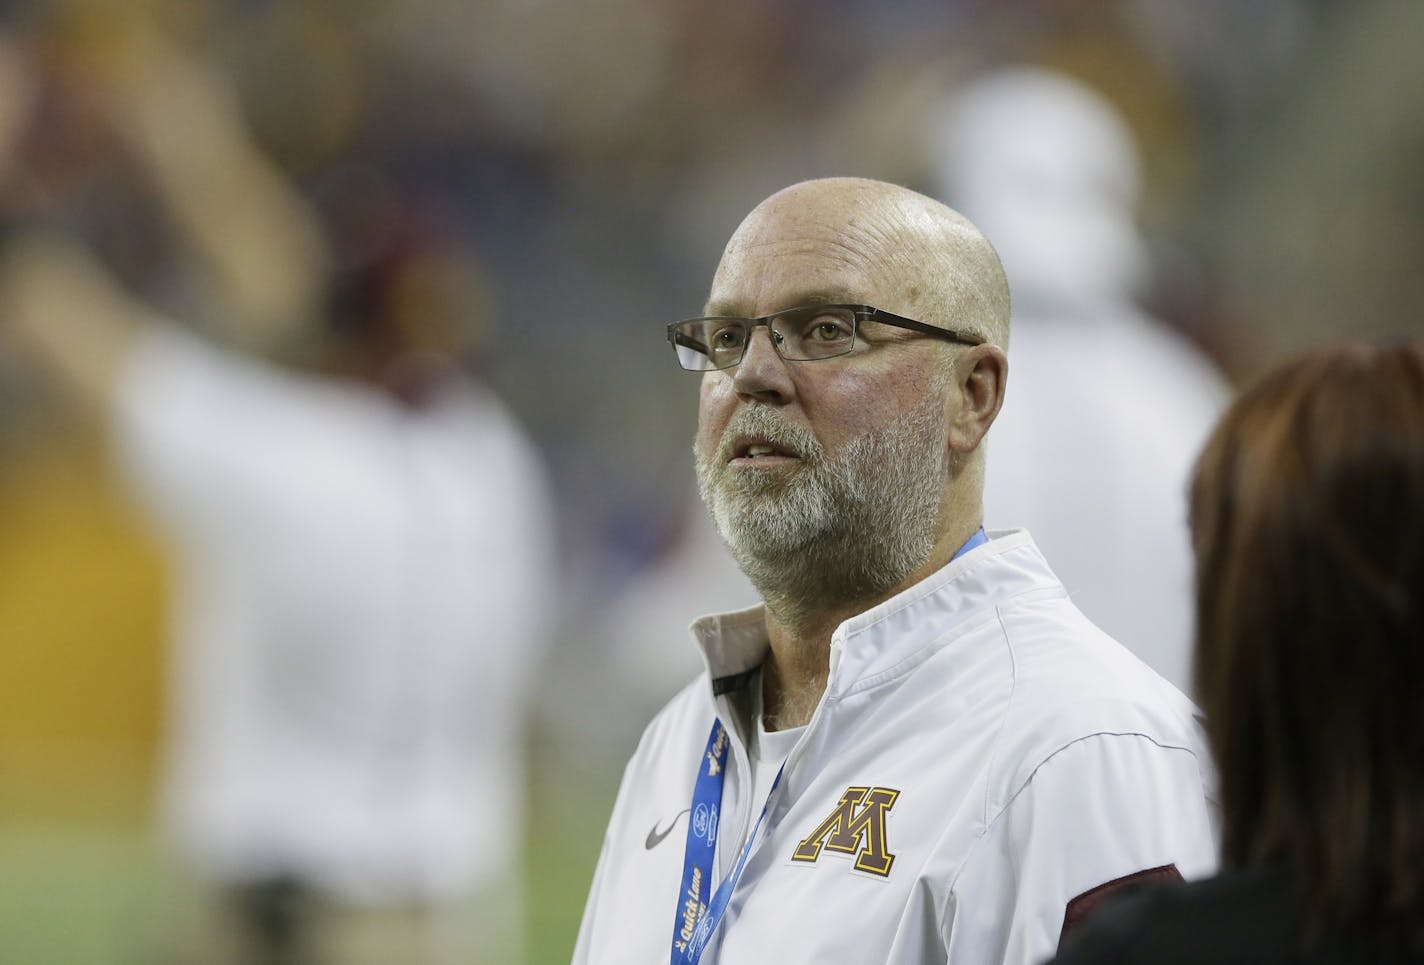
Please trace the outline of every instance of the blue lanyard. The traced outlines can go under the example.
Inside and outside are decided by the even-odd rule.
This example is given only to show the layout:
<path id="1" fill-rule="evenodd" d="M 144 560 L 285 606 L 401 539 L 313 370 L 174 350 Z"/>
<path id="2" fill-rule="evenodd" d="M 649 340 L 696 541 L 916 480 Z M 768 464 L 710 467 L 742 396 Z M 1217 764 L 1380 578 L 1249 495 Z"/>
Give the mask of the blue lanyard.
<path id="1" fill-rule="evenodd" d="M 715 720 L 710 732 L 705 753 L 699 764 L 686 840 L 682 883 L 675 914 L 671 951 L 671 965 L 697 965 L 708 942 L 724 916 L 733 891 L 741 876 L 784 771 L 784 763 L 778 773 L 732 872 L 718 887 L 710 902 L 704 902 L 703 897 L 710 889 L 729 748 L 728 736 L 720 720 Z M 955 554 L 955 559 L 988 541 L 982 526 Z"/>
<path id="2" fill-rule="evenodd" d="M 954 555 L 951 559 L 956 559 L 981 545 L 989 541 L 985 529 L 981 526 L 977 531 Z"/>
<path id="3" fill-rule="evenodd" d="M 784 762 L 773 782 L 766 801 L 732 872 L 719 886 L 708 904 L 701 897 L 709 891 L 719 824 L 719 813 L 728 754 L 728 741 L 725 729 L 719 720 L 714 722 L 697 776 L 687 834 L 682 884 L 674 922 L 670 965 L 696 965 L 713 933 L 725 914 L 732 893 L 741 876 L 784 770 Z"/>

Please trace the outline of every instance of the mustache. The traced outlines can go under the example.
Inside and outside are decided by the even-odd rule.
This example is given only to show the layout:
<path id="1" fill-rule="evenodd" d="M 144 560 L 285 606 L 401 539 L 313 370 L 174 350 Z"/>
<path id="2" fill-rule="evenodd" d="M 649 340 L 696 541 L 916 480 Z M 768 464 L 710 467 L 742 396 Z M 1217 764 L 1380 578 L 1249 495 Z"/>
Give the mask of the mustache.
<path id="1" fill-rule="evenodd" d="M 823 456 L 823 448 L 814 434 L 810 430 L 791 421 L 773 409 L 760 405 L 743 408 L 729 421 L 723 432 L 722 441 L 718 448 L 718 462 L 723 465 L 732 458 L 737 439 L 748 435 L 761 437 L 793 453 L 808 463 L 819 462 Z"/>

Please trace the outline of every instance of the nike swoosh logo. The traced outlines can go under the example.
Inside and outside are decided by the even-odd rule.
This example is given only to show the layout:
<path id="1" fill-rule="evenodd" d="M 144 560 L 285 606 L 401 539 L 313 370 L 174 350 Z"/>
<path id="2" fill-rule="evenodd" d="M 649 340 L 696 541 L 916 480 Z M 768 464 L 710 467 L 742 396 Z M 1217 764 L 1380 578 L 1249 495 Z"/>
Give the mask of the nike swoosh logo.
<path id="1" fill-rule="evenodd" d="M 657 827 L 656 821 L 646 838 L 645 847 L 647 850 L 651 850 L 660 844 L 673 829 L 680 818 L 690 812 L 690 808 L 679 812 L 669 824 L 667 828 L 660 831 Z"/>

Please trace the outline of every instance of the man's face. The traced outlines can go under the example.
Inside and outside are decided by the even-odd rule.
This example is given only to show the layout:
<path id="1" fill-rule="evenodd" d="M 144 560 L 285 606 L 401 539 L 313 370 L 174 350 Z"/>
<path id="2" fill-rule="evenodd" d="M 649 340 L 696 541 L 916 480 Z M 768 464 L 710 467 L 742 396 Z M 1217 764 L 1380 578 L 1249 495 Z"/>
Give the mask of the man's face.
<path id="1" fill-rule="evenodd" d="M 817 361 L 788 363 L 775 354 L 764 327 L 757 329 L 740 365 L 703 376 L 695 450 L 700 490 L 717 526 L 748 575 L 766 596 L 814 606 L 822 593 L 868 597 L 895 585 L 926 559 L 935 543 L 948 470 L 945 424 L 949 379 L 941 347 L 899 329 L 866 330 L 852 355 Z M 830 212 L 804 205 L 773 207 L 747 219 L 729 246 L 714 280 L 709 307 L 712 313 L 756 316 L 815 302 L 865 303 L 911 315 L 916 307 L 877 253 L 874 236 L 841 230 Z"/>

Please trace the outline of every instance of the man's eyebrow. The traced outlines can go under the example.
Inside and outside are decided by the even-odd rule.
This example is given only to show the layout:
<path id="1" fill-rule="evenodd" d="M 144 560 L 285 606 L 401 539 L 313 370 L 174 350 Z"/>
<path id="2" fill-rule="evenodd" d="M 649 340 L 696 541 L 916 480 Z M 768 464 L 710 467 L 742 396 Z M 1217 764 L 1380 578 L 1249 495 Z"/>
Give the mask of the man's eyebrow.
<path id="1" fill-rule="evenodd" d="M 807 306 L 835 304 L 862 304 L 861 300 L 843 291 L 818 290 L 801 292 L 782 300 L 773 311 L 778 312 Z M 739 311 L 741 304 L 728 301 L 710 301 L 704 307 L 704 315 L 712 317 L 720 316 L 729 317 L 751 317 L 749 312 Z"/>

